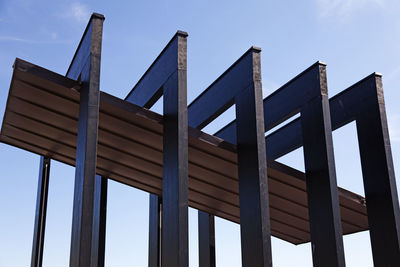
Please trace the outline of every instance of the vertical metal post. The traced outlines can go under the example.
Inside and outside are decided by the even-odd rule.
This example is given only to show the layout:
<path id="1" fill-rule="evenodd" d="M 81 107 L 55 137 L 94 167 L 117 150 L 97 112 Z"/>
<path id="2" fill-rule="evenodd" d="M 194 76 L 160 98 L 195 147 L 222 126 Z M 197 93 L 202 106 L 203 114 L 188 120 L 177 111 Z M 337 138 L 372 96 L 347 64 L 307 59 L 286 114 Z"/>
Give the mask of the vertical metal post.
<path id="1" fill-rule="evenodd" d="M 380 75 L 373 75 L 366 81 L 365 90 L 369 90 L 373 93 L 363 100 L 361 109 L 356 119 L 358 137 L 363 176 L 365 193 L 370 231 L 371 244 L 373 254 L 374 266 L 400 266 L 400 215 L 397 190 L 396 185 L 386 116 L 381 77 Z"/>
<path id="2" fill-rule="evenodd" d="M 94 236 L 93 234 L 94 243 L 98 243 L 98 249 L 93 251 L 94 254 L 93 259 L 96 260 L 97 258 L 97 263 L 93 263 L 93 266 L 104 267 L 105 254 L 106 226 L 107 201 L 108 182 L 108 178 L 96 175 L 95 182 L 95 189 L 94 211 L 93 230 Z"/>
<path id="3" fill-rule="evenodd" d="M 199 249 L 199 267 L 215 267 L 216 263 L 215 252 L 215 231 L 214 216 L 202 211 L 198 211 L 198 227 Z"/>
<path id="4" fill-rule="evenodd" d="M 98 266 L 99 239 L 100 213 L 96 213 L 96 206 L 101 199 L 96 197 L 96 192 L 101 191 L 101 179 L 96 179 L 96 165 L 100 90 L 99 92 L 102 32 L 104 16 L 97 14 L 93 14 L 86 29 L 73 60 L 67 73 L 68 77 L 81 80 L 79 114 L 77 144 L 75 181 L 71 245 L 70 264 L 71 267 L 90 267 Z"/>
<path id="5" fill-rule="evenodd" d="M 184 267 L 188 266 L 188 133 L 187 110 L 187 83 L 186 34 L 178 33 L 177 55 L 177 70 L 171 75 L 163 86 L 163 112 L 164 116 L 163 147 L 163 188 L 162 203 L 163 207 L 162 220 L 162 267 Z"/>
<path id="6" fill-rule="evenodd" d="M 37 194 L 34 229 L 33 242 L 32 248 L 31 263 L 31 267 L 42 267 L 43 252 L 45 232 L 46 219 L 47 207 L 48 191 L 49 183 L 50 163 L 50 159 L 46 157 L 41 156 L 40 159 L 39 172 Z"/>
<path id="7" fill-rule="evenodd" d="M 240 217 L 242 252 L 242 265 L 245 267 L 261 267 L 272 266 L 270 227 L 269 205 L 267 175 L 264 127 L 264 118 L 261 79 L 260 56 L 260 51 L 256 51 L 252 53 L 253 59 L 253 83 L 246 89 L 241 92 L 235 97 L 236 107 L 238 168 L 239 180 Z"/>
<path id="8" fill-rule="evenodd" d="M 301 112 L 301 118 L 305 165 L 310 224 L 313 261 L 314 266 L 323 267 L 336 266 L 345 267 L 340 215 L 333 149 L 329 104 L 327 94 L 327 87 L 325 71 L 326 66 L 320 65 L 320 74 L 317 79 L 320 79 L 321 95 L 315 97 L 302 107 Z"/>
<path id="9" fill-rule="evenodd" d="M 151 194 L 149 196 L 150 203 L 149 208 L 149 244 L 148 267 L 160 267 L 161 249 L 160 251 L 161 237 L 161 210 L 162 212 L 161 199 L 157 195 Z"/>

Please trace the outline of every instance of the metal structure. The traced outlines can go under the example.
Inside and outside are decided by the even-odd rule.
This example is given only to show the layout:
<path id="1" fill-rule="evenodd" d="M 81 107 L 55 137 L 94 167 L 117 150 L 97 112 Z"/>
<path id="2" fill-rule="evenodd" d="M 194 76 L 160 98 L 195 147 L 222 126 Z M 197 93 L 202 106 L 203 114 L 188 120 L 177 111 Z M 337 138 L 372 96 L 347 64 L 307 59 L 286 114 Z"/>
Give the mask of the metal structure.
<path id="1" fill-rule="evenodd" d="M 199 267 L 215 267 L 215 240 L 214 215 L 241 224 L 242 266 L 272 266 L 271 235 L 295 244 L 312 242 L 313 266 L 345 266 L 342 235 L 370 229 L 374 266 L 400 266 L 400 236 L 399 207 L 384 104 L 381 76 L 375 73 L 328 100 L 326 65 L 319 61 L 263 100 L 262 96 L 260 48 L 252 47 L 246 52 L 196 99 L 187 107 L 187 33 L 178 31 L 124 100 L 112 96 L 100 91 L 100 71 L 103 15 L 93 13 L 66 75 L 60 75 L 22 60 L 16 59 L 0 137 L 3 142 L 41 155 L 31 266 L 40 267 L 42 261 L 50 164 L 51 158 L 76 167 L 75 180 L 70 265 L 75 267 L 104 266 L 107 192 L 107 180 L 111 179 L 149 192 L 149 267 L 188 267 L 188 206 L 198 209 L 199 237 Z M 332 138 L 332 131 L 352 121 L 356 121 L 366 198 L 337 187 Z M 212 136 L 200 130 L 233 105 L 236 109 L 236 119 Z M 302 146 L 304 147 L 305 174 L 274 160 Z M 163 95 L 163 115 L 148 110 Z M 266 132 L 297 114 L 301 116 L 265 136 Z"/>

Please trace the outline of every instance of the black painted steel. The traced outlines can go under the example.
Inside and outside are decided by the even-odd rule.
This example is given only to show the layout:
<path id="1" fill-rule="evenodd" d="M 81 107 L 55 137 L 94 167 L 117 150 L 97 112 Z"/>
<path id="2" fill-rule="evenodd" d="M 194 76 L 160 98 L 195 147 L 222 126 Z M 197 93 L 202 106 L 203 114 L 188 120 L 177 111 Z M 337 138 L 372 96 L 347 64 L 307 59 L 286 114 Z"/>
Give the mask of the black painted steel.
<path id="1" fill-rule="evenodd" d="M 375 74 L 368 77 L 361 85 L 365 96 L 359 103 L 359 110 L 356 119 L 357 130 L 361 160 L 365 194 L 368 214 L 368 220 L 370 228 L 370 235 L 373 254 L 374 266 L 400 266 L 400 215 L 398 198 L 388 130 L 383 94 L 381 77 Z"/>
<path id="2" fill-rule="evenodd" d="M 161 260 L 162 266 L 188 266 L 188 134 L 187 111 L 187 33 L 178 31 L 128 95 L 125 100 L 135 104 L 149 108 L 163 95 L 164 132 L 163 139 L 163 171 L 162 216 Z M 157 259 L 160 248 L 154 248 L 153 237 L 159 233 L 154 233 L 154 225 L 160 218 L 152 217 L 150 232 L 149 244 L 152 248 L 149 252 L 149 258 Z M 156 205 L 150 205 L 150 215 L 157 212 L 151 209 Z M 149 261 L 149 265 L 154 263 Z"/>
<path id="3" fill-rule="evenodd" d="M 105 253 L 106 231 L 107 198 L 108 186 L 108 178 L 96 175 L 95 180 L 95 191 L 93 223 L 93 234 L 94 232 L 92 239 L 95 241 L 92 243 L 98 244 L 97 247 L 98 249 L 93 251 L 93 260 L 94 262 L 97 258 L 97 262 L 92 263 L 93 266 L 104 267 Z"/>
<path id="4" fill-rule="evenodd" d="M 400 216 L 393 164 L 390 146 L 381 78 L 379 74 L 374 73 L 333 97 L 329 100 L 331 117 L 331 123 L 333 131 L 355 120 L 356 121 L 365 192 L 374 262 L 376 266 L 395 266 L 400 264 L 400 227 L 399 216 Z M 303 145 L 300 119 L 297 119 L 267 136 L 267 155 L 275 158 L 290 152 Z"/>
<path id="5" fill-rule="evenodd" d="M 45 233 L 46 217 L 47 208 L 48 190 L 49 185 L 50 163 L 50 159 L 46 157 L 41 156 L 40 159 L 39 172 L 37 194 L 34 229 L 33 242 L 31 260 L 31 267 L 41 267 L 42 265 L 44 242 Z"/>
<path id="6" fill-rule="evenodd" d="M 309 101 L 301 110 L 301 116 L 306 179 L 310 225 L 312 252 L 314 266 L 345 266 L 342 233 L 336 177 L 334 160 L 330 118 L 328 100 L 326 92 L 326 82 L 324 75 L 320 76 L 321 90 L 321 96 L 316 97 Z M 319 69 L 325 69 L 324 65 Z"/>
<path id="7" fill-rule="evenodd" d="M 236 122 L 235 126 L 237 133 L 238 168 L 239 178 L 239 191 L 241 227 L 242 259 L 243 266 L 272 266 L 271 245 L 267 174 L 264 132 L 264 115 L 263 111 L 260 58 L 261 49 L 252 47 L 196 99 L 188 106 L 189 125 L 200 129 L 204 127 L 231 106 L 236 103 Z M 207 246 L 207 242 L 198 246 Z M 203 241 L 202 236 L 198 241 Z"/>
<path id="8" fill-rule="evenodd" d="M 125 100 L 149 109 L 163 94 L 163 170 L 162 201 L 157 195 L 150 195 L 149 242 L 149 267 L 188 267 L 188 125 L 201 130 L 231 106 L 236 104 L 236 119 L 215 134 L 227 141 L 237 144 L 242 258 L 243 266 L 272 266 L 269 207 L 266 156 L 275 159 L 299 147 L 304 146 L 304 154 L 313 262 L 314 266 L 345 266 L 339 205 L 332 140 L 332 131 L 352 121 L 356 121 L 374 262 L 375 266 L 400 266 L 400 213 L 383 95 L 381 75 L 375 73 L 371 75 L 329 100 L 327 94 L 326 67 L 324 63 L 317 62 L 262 101 L 260 49 L 252 47 L 187 107 L 187 35 L 179 30 L 128 95 Z M 71 245 L 70 266 L 104 266 L 106 225 L 107 191 L 107 178 L 96 175 L 97 143 L 100 93 L 99 89 L 103 15 L 93 13 L 68 70 L 66 76 L 81 83 L 80 94 L 73 215 Z M 50 164 L 50 158 L 41 156 L 31 266 L 42 266 Z M 215 237 L 214 216 L 199 210 L 199 267 L 215 266 Z M 298 113 L 300 117 L 265 137 L 264 133 Z"/>
<path id="9" fill-rule="evenodd" d="M 311 237 L 314 266 L 345 266 L 344 257 L 341 223 L 333 151 L 329 105 L 327 96 L 326 67 L 324 63 L 317 62 L 269 96 L 264 99 L 264 122 L 265 132 L 300 112 L 301 117 L 297 120 L 300 124 L 290 124 L 284 128 L 282 138 L 286 138 L 285 144 L 295 143 L 300 137 L 304 146 L 304 157 L 305 161 Z M 226 126 L 215 134 L 219 137 L 239 144 L 237 135 L 234 131 L 237 119 Z M 298 131 L 295 139 L 287 138 L 291 131 Z M 276 156 L 268 147 L 272 143 L 268 140 L 266 151 Z"/>
<path id="10" fill-rule="evenodd" d="M 96 179 L 96 167 L 97 147 L 99 104 L 100 63 L 101 57 L 102 32 L 104 16 L 93 13 L 67 73 L 67 77 L 81 81 L 79 113 L 76 162 L 74 197 L 72 229 L 70 264 L 71 267 L 78 267 L 98 266 L 100 241 L 99 234 L 99 228 L 101 228 L 100 216 L 100 212 L 96 213 L 96 206 L 101 198 L 95 196 L 101 189 L 101 179 Z"/>
<path id="11" fill-rule="evenodd" d="M 140 79 L 127 96 L 125 100 L 140 106 L 151 108 L 163 94 L 162 87 L 176 70 L 176 66 L 179 55 L 177 55 L 178 47 L 177 36 L 187 36 L 187 33 L 182 31 L 178 31 L 162 51 L 146 72 Z"/>
<path id="12" fill-rule="evenodd" d="M 271 129 L 300 111 L 301 107 L 307 103 L 309 99 L 316 95 L 320 89 L 315 83 L 315 75 L 319 75 L 316 71 L 316 66 L 325 64 L 321 62 L 317 62 L 288 82 L 263 100 L 264 116 L 265 132 Z M 218 131 L 215 135 L 225 140 L 233 143 L 237 143 L 236 138 L 236 121 L 233 121 Z"/>
<path id="13" fill-rule="evenodd" d="M 160 267 L 161 259 L 161 249 L 160 251 L 161 245 L 161 216 L 162 208 L 161 199 L 156 195 L 150 193 L 149 200 L 149 241 L 148 264 L 149 267 Z"/>
<path id="14" fill-rule="evenodd" d="M 215 225 L 214 216 L 202 211 L 198 211 L 198 222 L 199 254 L 199 267 L 216 267 L 215 246 Z"/>
<path id="15" fill-rule="evenodd" d="M 186 57 L 182 66 L 178 66 L 177 70 L 168 80 L 163 87 L 164 132 L 163 139 L 163 188 L 162 205 L 163 209 L 162 218 L 162 267 L 184 266 L 188 266 L 188 139 L 186 81 Z M 180 47 L 186 53 L 186 43 L 183 38 L 178 38 L 182 40 Z"/>

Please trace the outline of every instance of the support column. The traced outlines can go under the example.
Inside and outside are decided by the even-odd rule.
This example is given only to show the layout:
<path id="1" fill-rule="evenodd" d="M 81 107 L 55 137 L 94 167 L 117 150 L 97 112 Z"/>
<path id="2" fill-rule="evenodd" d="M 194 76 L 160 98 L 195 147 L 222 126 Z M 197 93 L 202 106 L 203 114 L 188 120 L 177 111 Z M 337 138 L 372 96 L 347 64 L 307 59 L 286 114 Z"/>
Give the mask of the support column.
<path id="1" fill-rule="evenodd" d="M 98 243 L 98 249 L 93 251 L 94 255 L 93 258 L 97 259 L 97 263 L 92 264 L 95 266 L 104 267 L 105 253 L 106 231 L 107 198 L 108 186 L 108 181 L 107 177 L 103 177 L 96 174 L 95 183 L 95 189 L 94 212 L 93 228 L 94 236 L 93 234 L 94 243 Z"/>
<path id="2" fill-rule="evenodd" d="M 163 182 L 162 203 L 163 207 L 162 220 L 162 267 L 188 267 L 188 132 L 187 109 L 187 79 L 186 38 L 187 34 L 178 33 L 177 52 L 177 70 L 171 75 L 163 86 L 163 113 L 164 119 L 163 142 Z"/>
<path id="3" fill-rule="evenodd" d="M 272 266 L 271 242 L 268 189 L 266 158 L 264 128 L 264 118 L 260 66 L 260 51 L 252 53 L 253 69 L 253 83 L 235 97 L 236 107 L 236 120 L 238 164 L 239 184 L 240 214 L 241 239 L 242 249 L 242 266 L 247 267 L 263 267 Z"/>
<path id="4" fill-rule="evenodd" d="M 69 69 L 68 68 L 67 77 L 81 81 L 78 129 L 76 159 L 75 186 L 74 191 L 73 214 L 70 262 L 70 267 L 97 267 L 99 258 L 98 255 L 100 245 L 99 232 L 99 228 L 101 228 L 100 212 L 96 212 L 96 206 L 100 200 L 98 192 L 102 190 L 101 179 L 96 179 L 96 165 L 100 93 L 99 91 L 102 32 L 104 16 L 94 13 L 91 17 Z"/>
<path id="5" fill-rule="evenodd" d="M 216 263 L 215 252 L 215 231 L 214 216 L 202 211 L 198 211 L 198 227 L 199 249 L 199 267 L 215 267 Z"/>
<path id="6" fill-rule="evenodd" d="M 162 212 L 161 199 L 156 195 L 150 194 L 149 198 L 150 202 L 149 209 L 149 244 L 148 267 L 160 267 L 161 251 L 160 246 L 161 248 L 161 210 Z"/>
<path id="7" fill-rule="evenodd" d="M 400 215 L 398 198 L 388 130 L 383 93 L 381 75 L 373 75 L 366 81 L 364 93 L 368 89 L 372 92 L 369 97 L 363 100 L 361 109 L 356 119 L 358 137 L 365 193 L 370 231 L 371 244 L 373 254 L 374 266 L 400 266 Z"/>
<path id="8" fill-rule="evenodd" d="M 36 206 L 35 219 L 33 240 L 31 260 L 31 267 L 42 267 L 43 252 L 45 233 L 47 207 L 48 191 L 49 183 L 50 163 L 50 159 L 46 157 L 41 156 L 40 159 L 39 172 L 37 194 Z"/>
<path id="9" fill-rule="evenodd" d="M 324 267 L 344 267 L 345 265 L 342 236 L 342 227 L 341 223 L 336 178 L 330 116 L 326 84 L 325 66 L 320 65 L 320 74 L 318 79 L 320 79 L 321 95 L 315 97 L 303 106 L 301 110 L 302 136 L 303 136 L 304 154 L 309 212 L 311 238 L 313 261 L 313 266 Z"/>

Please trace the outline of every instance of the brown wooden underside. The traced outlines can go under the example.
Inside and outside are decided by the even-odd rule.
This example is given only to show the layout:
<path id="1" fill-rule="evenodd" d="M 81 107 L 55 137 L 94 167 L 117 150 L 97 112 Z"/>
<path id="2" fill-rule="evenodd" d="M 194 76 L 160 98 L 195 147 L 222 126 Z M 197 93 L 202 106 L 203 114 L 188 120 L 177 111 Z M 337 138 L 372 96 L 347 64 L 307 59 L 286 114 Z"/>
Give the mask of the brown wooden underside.
<path id="1" fill-rule="evenodd" d="M 0 139 L 3 142 L 62 162 L 74 166 L 79 104 L 79 83 L 24 61 L 16 59 Z M 117 181 L 154 194 L 161 195 L 162 179 L 162 145 L 163 119 L 161 115 L 129 103 L 101 91 L 97 167 L 97 173 Z M 237 159 L 235 146 L 220 139 L 189 127 L 189 202 L 190 206 L 210 213 L 234 222 L 239 223 L 239 212 Z M 306 191 L 304 173 L 274 161 L 268 160 L 268 175 L 271 221 L 271 230 L 273 235 L 294 244 L 304 243 L 310 241 Z M 364 198 L 343 189 L 339 188 L 343 233 L 348 234 L 369 229 Z"/>

